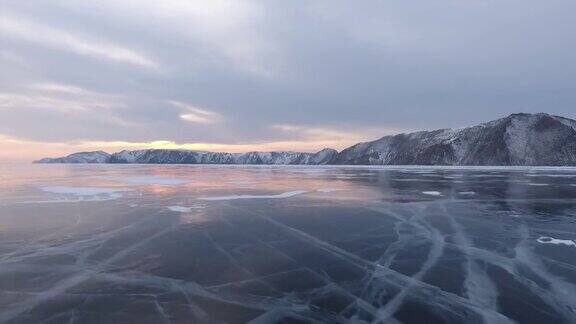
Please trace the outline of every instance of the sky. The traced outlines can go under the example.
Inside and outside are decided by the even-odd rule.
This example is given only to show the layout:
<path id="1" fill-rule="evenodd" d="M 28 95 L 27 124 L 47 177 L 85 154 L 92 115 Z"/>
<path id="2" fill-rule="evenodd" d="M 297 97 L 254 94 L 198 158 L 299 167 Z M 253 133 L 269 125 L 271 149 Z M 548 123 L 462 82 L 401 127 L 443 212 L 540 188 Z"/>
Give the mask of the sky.
<path id="1" fill-rule="evenodd" d="M 291 150 L 313 152 L 328 146 L 339 150 L 360 141 L 373 140 L 386 135 L 417 130 L 467 126 L 499 118 L 515 112 L 544 112 L 576 119 L 576 21 L 574 0 L 514 0 L 356 1 L 322 0 L 314 1 L 186 0 L 0 0 L 0 160 L 28 160 L 89 150 L 119 151 L 123 149 L 174 148 L 235 152 L 258 150 Z"/>

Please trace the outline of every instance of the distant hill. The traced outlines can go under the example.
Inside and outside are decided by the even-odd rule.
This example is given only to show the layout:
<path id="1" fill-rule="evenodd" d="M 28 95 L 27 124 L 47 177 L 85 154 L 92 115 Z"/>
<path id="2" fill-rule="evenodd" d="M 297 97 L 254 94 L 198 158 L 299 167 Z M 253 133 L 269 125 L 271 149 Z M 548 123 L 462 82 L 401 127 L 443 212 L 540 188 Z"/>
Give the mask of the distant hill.
<path id="1" fill-rule="evenodd" d="M 71 154 L 65 157 L 55 158 L 45 158 L 34 162 L 36 163 L 75 163 L 79 164 L 92 163 L 107 163 L 111 155 L 105 152 L 101 151 L 95 151 L 93 152 L 80 152 Z"/>
<path id="2" fill-rule="evenodd" d="M 534 114 L 519 113 L 478 125 L 459 129 L 443 129 L 386 136 L 374 141 L 359 143 L 343 150 L 339 153 L 332 149 L 325 149 L 316 153 L 282 152 L 263 152 L 229 153 L 198 151 L 153 149 L 121 152 L 110 154 L 101 151 L 75 153 L 66 157 L 41 159 L 35 163 L 126 163 L 149 164 L 258 164 L 281 165 L 324 165 L 328 164 L 347 165 L 424 165 L 509 166 L 576 166 L 576 120 L 542 113 Z"/>

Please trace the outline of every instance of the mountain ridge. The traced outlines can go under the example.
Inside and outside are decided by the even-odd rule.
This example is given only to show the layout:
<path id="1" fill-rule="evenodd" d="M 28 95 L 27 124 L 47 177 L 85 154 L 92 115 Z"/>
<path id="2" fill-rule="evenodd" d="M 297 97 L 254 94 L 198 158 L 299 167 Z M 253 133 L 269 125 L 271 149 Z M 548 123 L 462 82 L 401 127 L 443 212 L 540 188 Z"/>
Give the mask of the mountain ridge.
<path id="1" fill-rule="evenodd" d="M 414 165 L 543 166 L 576 166 L 576 121 L 568 118 L 542 113 L 533 114 L 517 113 L 505 117 L 476 125 L 455 129 L 449 128 L 398 134 L 385 136 L 373 141 L 357 143 L 339 152 L 335 150 L 327 148 L 315 153 L 307 153 L 287 151 L 234 153 L 180 150 L 152 149 L 119 152 L 111 154 L 102 151 L 73 153 L 65 157 L 41 159 L 34 163 L 125 163 L 148 164 L 260 164 L 283 165 Z"/>

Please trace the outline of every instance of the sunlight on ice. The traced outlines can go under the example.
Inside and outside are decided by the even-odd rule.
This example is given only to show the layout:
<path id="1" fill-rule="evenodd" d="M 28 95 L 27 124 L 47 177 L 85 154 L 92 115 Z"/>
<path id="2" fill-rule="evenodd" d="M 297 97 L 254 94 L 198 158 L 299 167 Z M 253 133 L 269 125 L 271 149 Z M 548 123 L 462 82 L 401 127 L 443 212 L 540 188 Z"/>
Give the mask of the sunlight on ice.
<path id="1" fill-rule="evenodd" d="M 184 184 L 190 182 L 187 180 L 167 177 L 153 176 L 137 176 L 133 177 L 114 178 L 113 180 L 119 182 L 130 184 L 143 185 L 179 185 Z"/>

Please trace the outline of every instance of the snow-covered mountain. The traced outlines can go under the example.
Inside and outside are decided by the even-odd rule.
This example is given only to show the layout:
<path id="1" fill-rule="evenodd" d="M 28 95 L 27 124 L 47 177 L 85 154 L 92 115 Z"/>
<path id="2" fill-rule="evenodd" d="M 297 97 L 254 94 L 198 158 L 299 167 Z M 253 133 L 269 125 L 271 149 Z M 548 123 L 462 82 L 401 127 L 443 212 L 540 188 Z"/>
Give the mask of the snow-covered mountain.
<path id="1" fill-rule="evenodd" d="M 332 149 L 325 149 L 316 153 L 282 152 L 263 152 L 229 153 L 198 151 L 154 149 L 130 151 L 123 151 L 109 155 L 104 152 L 88 152 L 72 154 L 66 157 L 51 159 L 42 159 L 37 163 L 102 163 L 175 164 L 247 164 L 310 165 L 336 164 L 355 165 L 483 165 L 506 166 L 510 165 L 527 166 L 531 165 L 548 166 L 576 166 L 576 121 L 562 117 L 545 114 L 528 114 L 520 113 L 479 125 L 458 129 L 444 129 L 387 136 L 375 141 L 356 144 L 339 153 Z"/>
<path id="2" fill-rule="evenodd" d="M 406 165 L 461 165 L 528 166 L 532 165 L 547 166 L 576 166 L 576 121 L 565 118 L 542 113 L 536 114 L 528 114 L 520 113 L 486 123 L 461 129 L 445 129 L 387 136 L 375 141 L 357 144 L 342 151 L 329 163 L 334 164 Z"/>
<path id="3" fill-rule="evenodd" d="M 292 165 L 325 164 L 334 159 L 338 152 L 331 149 L 325 149 L 315 153 L 283 152 L 263 152 L 231 153 L 198 151 L 175 150 L 152 149 L 148 150 L 124 151 L 112 154 L 108 160 L 108 163 L 169 164 L 259 164 L 282 165 Z"/>
<path id="4" fill-rule="evenodd" d="M 281 165 L 314 165 L 325 164 L 334 159 L 338 152 L 332 149 L 324 149 L 316 153 L 282 152 L 264 152 L 230 153 L 199 151 L 156 149 L 146 149 L 148 150 L 123 151 L 109 155 L 97 162 L 84 162 L 98 152 L 91 152 L 75 153 L 65 157 L 51 159 L 49 158 L 36 161 L 36 163 L 122 163 L 145 164 L 258 164 Z M 85 159 L 79 158 L 85 155 Z"/>
<path id="5" fill-rule="evenodd" d="M 82 164 L 103 163 L 107 163 L 110 156 L 111 155 L 107 153 L 102 151 L 95 151 L 91 152 L 80 152 L 71 154 L 65 157 L 55 158 L 45 158 L 34 162 L 37 163 L 69 163 Z"/>

